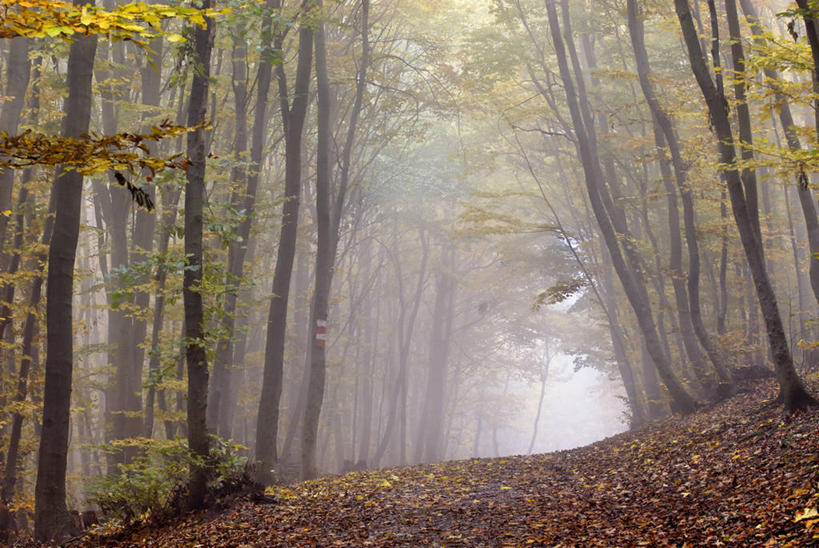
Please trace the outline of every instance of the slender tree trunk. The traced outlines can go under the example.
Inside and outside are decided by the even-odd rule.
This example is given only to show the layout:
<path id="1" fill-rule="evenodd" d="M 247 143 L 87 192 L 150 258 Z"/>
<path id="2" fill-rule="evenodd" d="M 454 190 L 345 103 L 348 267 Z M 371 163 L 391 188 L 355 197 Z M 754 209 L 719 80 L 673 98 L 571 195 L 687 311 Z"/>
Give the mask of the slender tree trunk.
<path id="1" fill-rule="evenodd" d="M 35 537 L 42 541 L 64 538 L 71 530 L 71 520 L 66 507 L 66 474 L 73 361 L 73 332 L 72 307 L 74 269 L 81 213 L 83 177 L 75 170 L 59 169 L 52 190 L 56 195 L 57 208 L 48 262 L 46 299 L 47 349 L 42 419 L 35 498 Z M 68 64 L 67 83 L 69 94 L 66 100 L 63 136 L 76 138 L 88 132 L 91 112 L 93 64 L 97 46 L 97 36 L 75 36 L 70 49 Z"/>
<path id="2" fill-rule="evenodd" d="M 298 356 L 304 355 L 304 366 L 296 374 L 298 381 L 297 388 L 289 393 L 289 422 L 284 441 L 282 445 L 281 458 L 285 460 L 292 455 L 296 436 L 301 430 L 309 378 L 311 345 L 309 339 L 312 332 L 311 321 L 311 314 L 310 275 L 313 274 L 309 267 L 307 252 L 298 252 L 296 260 L 296 276 L 293 289 L 298 300 L 295 309 L 293 325 L 297 336 L 293 344 Z M 302 200 L 307 203 L 312 200 Z"/>
<path id="3" fill-rule="evenodd" d="M 420 307 L 426 274 L 429 250 L 427 240 L 422 229 L 418 229 L 422 247 L 422 257 L 418 277 L 411 307 L 409 310 L 403 294 L 402 277 L 400 262 L 396 257 L 392 257 L 396 266 L 399 286 L 399 301 L 400 311 L 397 323 L 398 335 L 398 371 L 392 388 L 389 392 L 389 409 L 382 437 L 375 451 L 373 463 L 376 467 L 383 457 L 395 433 L 394 428 L 398 416 L 404 388 L 407 381 L 407 374 L 409 355 L 418 311 Z"/>
<path id="4" fill-rule="evenodd" d="M 302 475 L 305 480 L 316 476 L 315 449 L 326 375 L 326 342 L 328 334 L 328 305 L 339 236 L 338 232 L 344 208 L 352 152 L 358 121 L 362 107 L 369 53 L 368 28 L 369 0 L 362 0 L 362 30 L 363 52 L 357 83 L 356 94 L 341 163 L 340 181 L 333 205 L 331 187 L 332 177 L 331 154 L 331 108 L 330 85 L 327 73 L 327 53 L 324 23 L 319 20 L 315 38 L 318 108 L 316 194 L 316 212 L 318 236 L 313 303 L 311 308 L 310 369 L 302 439 Z M 320 10 L 323 6 L 321 0 L 317 0 L 316 4 Z"/>
<path id="5" fill-rule="evenodd" d="M 732 67 L 736 76 L 734 80 L 734 96 L 736 101 L 735 108 L 738 122 L 739 134 L 739 140 L 736 144 L 740 151 L 740 156 L 743 161 L 753 164 L 754 157 L 753 148 L 753 134 L 749 107 L 746 95 L 744 50 L 736 4 L 736 0 L 725 0 L 725 6 L 730 38 Z M 743 184 L 748 213 L 756 237 L 762 243 L 761 228 L 759 214 L 758 195 L 756 170 L 752 167 L 745 167 L 739 172 Z"/>
<path id="6" fill-rule="evenodd" d="M 17 134 L 22 110 L 25 103 L 25 94 L 30 80 L 31 66 L 28 55 L 31 40 L 27 38 L 18 38 L 10 41 L 6 74 L 6 86 L 3 94 L 7 96 L 0 109 L 0 129 L 13 136 Z M 24 226 L 24 217 L 19 208 L 28 200 L 28 189 L 24 185 L 20 191 L 18 199 L 18 210 L 15 216 L 15 228 L 11 261 L 6 270 L 11 277 L 16 273 L 19 267 Z M 4 338 L 7 329 L 11 324 L 16 286 L 13 281 L 7 281 L 0 290 L 2 301 L 0 305 L 0 339 Z M 11 205 L 15 170 L 8 168 L 0 168 L 0 211 L 11 210 Z M 4 261 L 5 241 L 8 221 L 10 216 L 0 215 L 0 260 Z M 30 177 L 32 170 L 26 170 Z"/>
<path id="7" fill-rule="evenodd" d="M 187 183 L 185 191 L 185 254 L 187 258 L 183 284 L 183 294 L 185 318 L 185 350 L 188 377 L 187 414 L 187 434 L 190 451 L 199 459 L 206 459 L 209 453 L 210 443 L 206 419 L 208 383 L 203 296 L 200 289 L 203 277 L 203 214 L 206 165 L 206 132 L 202 126 L 188 134 L 187 153 L 191 164 L 187 171 Z M 208 17 L 205 28 L 195 28 L 193 50 L 194 77 L 191 86 L 188 120 L 188 126 L 201 126 L 206 120 L 208 100 L 211 57 L 214 34 L 213 22 Z M 202 463 L 191 467 L 189 482 L 188 504 L 190 508 L 201 508 L 204 504 L 207 485 L 207 464 Z M 202 0 L 202 9 L 211 8 L 211 0 Z"/>
<path id="8" fill-rule="evenodd" d="M 135 310 L 130 336 L 133 342 L 129 345 L 130 356 L 129 383 L 131 387 L 130 401 L 133 407 L 132 411 L 143 411 L 143 419 L 141 425 L 138 417 L 134 417 L 133 421 L 130 425 L 130 435 L 137 436 L 144 432 L 148 411 L 142 406 L 143 380 L 143 372 L 145 357 L 143 345 L 147 337 L 147 312 L 150 302 L 150 291 L 139 289 L 134 296 Z M 155 116 L 161 100 L 161 69 L 164 45 L 163 37 L 158 37 L 150 41 L 150 52 L 141 69 L 142 103 L 144 109 L 142 115 L 143 131 L 150 132 L 152 125 L 149 121 L 151 115 Z M 156 213 L 137 208 L 134 217 L 134 226 L 130 256 L 133 265 L 138 267 L 136 272 L 146 272 L 137 276 L 134 283 L 138 286 L 149 283 L 148 269 L 143 267 L 150 262 L 154 246 L 154 235 L 156 224 Z M 151 155 L 158 154 L 158 143 L 150 142 L 146 144 Z M 151 187 L 147 184 L 142 188 L 146 193 L 153 194 Z M 145 393 L 145 405 L 148 405 L 148 394 Z M 145 171 L 144 176 L 150 174 Z"/>
<path id="9" fill-rule="evenodd" d="M 29 382 L 32 367 L 32 356 L 37 325 L 39 321 L 37 311 L 41 300 L 43 280 L 43 274 L 46 265 L 47 255 L 41 251 L 36 260 L 36 270 L 28 301 L 28 311 L 24 325 L 21 352 L 21 357 L 17 381 L 16 393 L 13 401 L 18 404 L 24 402 L 28 394 Z M 19 457 L 19 449 L 22 433 L 23 415 L 19 410 L 12 413 L 12 423 L 9 437 L 8 448 L 2 485 L 0 489 L 0 500 L 2 504 L 2 529 L 8 531 L 12 523 L 8 508 L 14 497 Z M 49 207 L 49 214 L 46 219 L 40 241 L 42 250 L 49 247 L 53 229 L 54 219 L 53 215 L 56 205 L 56 193 L 52 192 Z"/>
<path id="10" fill-rule="evenodd" d="M 540 418 L 541 418 L 543 404 L 548 377 L 549 368 L 552 359 L 552 355 L 549 348 L 547 340 L 546 342 L 546 351 L 543 357 L 543 363 L 538 364 L 540 368 L 540 390 L 537 410 L 536 415 L 534 420 L 532 436 L 527 450 L 527 454 L 532 454 L 536 442 Z"/>
<path id="11" fill-rule="evenodd" d="M 279 81 L 286 146 L 285 161 L 285 187 L 283 211 L 271 301 L 268 319 L 264 369 L 256 432 L 256 455 L 258 480 L 263 483 L 271 483 L 278 459 L 277 444 L 280 400 L 282 387 L 284 344 L 290 283 L 295 252 L 301 183 L 301 168 L 302 136 L 309 99 L 310 74 L 312 65 L 313 33 L 311 25 L 302 24 L 299 33 L 299 46 L 297 70 L 292 106 L 288 106 L 286 85 L 280 72 Z M 303 10 L 313 5 L 312 0 L 304 0 L 302 5 Z"/>
<path id="12" fill-rule="evenodd" d="M 315 37 L 315 64 L 318 96 L 316 196 L 317 246 L 316 256 L 315 283 L 311 310 L 310 361 L 308 387 L 302 434 L 302 479 L 311 479 L 317 476 L 317 469 L 315 452 L 318 427 L 324 392 L 326 372 L 325 354 L 328 326 L 328 302 L 331 283 L 331 271 L 334 257 L 330 255 L 334 251 L 331 241 L 331 169 L 330 86 L 327 71 L 327 55 L 325 30 L 323 21 L 318 21 Z M 318 9 L 322 9 L 322 0 L 317 0 Z"/>
<path id="13" fill-rule="evenodd" d="M 428 361 L 427 384 L 424 394 L 422 419 L 420 424 L 417 448 L 418 461 L 435 462 L 442 460 L 443 430 L 448 377 L 447 370 L 449 358 L 456 288 L 454 277 L 454 271 L 456 263 L 455 247 L 447 243 L 442 253 L 441 269 L 437 272 L 435 286 L 436 292 L 431 326 Z"/>
<path id="14" fill-rule="evenodd" d="M 373 378 L 379 338 L 380 314 L 380 307 L 372 301 L 376 285 L 374 284 L 364 288 L 365 293 L 362 304 L 363 312 L 361 316 L 361 323 L 365 336 L 362 343 L 363 347 L 361 361 L 364 370 L 361 380 L 359 437 L 357 455 L 355 463 L 357 469 L 365 469 L 368 465 L 372 425 L 372 414 L 374 402 Z M 372 272 L 372 238 L 365 234 L 361 244 L 360 263 L 362 271 L 366 273 Z M 375 309 L 375 318 L 373 318 L 373 309 Z"/>
<path id="15" fill-rule="evenodd" d="M 3 93 L 6 97 L 0 109 L 0 129 L 12 136 L 17 134 L 22 110 L 25 104 L 25 94 L 29 84 L 31 67 L 29 59 L 29 48 L 32 40 L 25 38 L 17 38 L 9 41 L 8 63 L 6 73 L 6 86 Z M 0 211 L 12 210 L 12 194 L 15 171 L 10 168 L 0 168 Z M 9 217 L 5 215 L 0 215 L 0 255 L 5 251 L 6 234 Z M 0 329 L 0 339 L 4 333 Z"/>
<path id="16" fill-rule="evenodd" d="M 237 297 L 242 279 L 242 268 L 237 271 L 236 256 L 239 247 L 246 249 L 248 242 L 238 235 L 228 243 L 228 257 L 227 274 L 225 280 L 226 291 L 223 307 L 224 311 L 220 331 L 222 335 L 217 342 L 211 381 L 209 385 L 208 408 L 208 424 L 210 429 L 226 440 L 229 436 L 230 425 L 224 424 L 222 418 L 226 413 L 225 401 L 231 389 L 230 377 Z M 242 196 L 246 191 L 241 187 L 246 181 L 246 172 L 241 162 L 241 155 L 246 152 L 248 140 L 247 128 L 248 86 L 247 61 L 247 48 L 243 29 L 233 38 L 232 59 L 232 80 L 235 120 L 233 155 L 237 164 L 231 169 L 231 183 L 233 187 L 230 196 L 230 205 L 235 212 L 242 208 Z M 270 36 L 269 14 L 262 25 L 267 25 L 267 32 L 263 31 L 263 35 Z M 263 61 L 259 63 L 260 73 L 262 67 L 268 64 Z M 260 51 L 265 51 L 265 45 L 261 44 Z M 263 99 L 266 103 L 266 94 Z"/>
<path id="17" fill-rule="evenodd" d="M 727 205 L 728 197 L 725 187 L 722 188 L 720 201 L 720 218 L 723 231 L 722 235 L 719 274 L 720 298 L 717 319 L 717 332 L 723 336 L 726 332 L 728 305 L 727 279 L 728 263 L 728 242 L 727 219 L 728 214 Z M 721 64 L 720 41 L 719 23 L 716 9 L 715 0 L 707 0 L 711 32 L 711 57 L 714 70 L 715 85 L 720 94 L 724 94 L 724 89 Z M 720 172 L 719 176 L 724 186 L 727 186 L 724 173 Z M 705 40 L 701 39 L 701 47 L 705 53 Z"/>
<path id="18" fill-rule="evenodd" d="M 813 72 L 814 111 L 815 129 L 819 137 L 819 26 L 817 23 L 817 15 L 819 15 L 815 3 L 810 0 L 796 0 L 796 4 L 802 11 L 806 33 L 811 50 L 814 67 Z"/>
<path id="19" fill-rule="evenodd" d="M 130 381 L 130 377 L 133 337 L 129 312 L 131 301 L 117 294 L 124 288 L 124 276 L 129 267 L 128 228 L 129 196 L 115 182 L 113 170 L 108 172 L 109 186 L 94 179 L 95 203 L 101 210 L 110 242 L 110 266 L 106 293 L 108 309 L 108 364 L 113 369 L 105 394 L 106 441 L 128 438 L 133 434 L 130 427 L 135 418 L 129 416 L 129 411 L 136 411 L 132 396 L 136 387 Z M 109 135 L 117 133 L 117 115 L 110 68 L 104 66 L 96 70 L 96 79 L 101 89 L 101 112 L 104 132 Z M 117 472 L 117 464 L 123 463 L 135 453 L 133 447 L 126 446 L 121 452 L 110 452 L 106 455 L 109 475 Z M 111 62 L 111 46 L 104 42 L 100 47 L 99 57 L 107 63 Z M 113 8 L 113 2 L 106 0 L 105 8 Z M 104 261 L 101 253 L 99 260 Z"/>
<path id="20" fill-rule="evenodd" d="M 160 380 L 161 373 L 160 352 L 160 337 L 162 333 L 165 299 L 165 291 L 167 280 L 167 268 L 160 262 L 155 275 L 156 288 L 155 292 L 149 367 L 148 389 L 146 394 L 144 428 L 144 435 L 148 438 L 152 437 L 154 425 L 154 400 L 158 396 L 160 408 L 166 407 L 164 390 L 157 395 L 157 385 Z M 177 211 L 177 206 L 181 191 L 175 189 L 163 194 L 160 224 L 159 247 L 159 256 L 163 258 L 167 255 L 171 233 L 176 221 Z M 165 434 L 168 439 L 173 439 L 175 432 L 173 421 L 165 420 Z"/>
<path id="21" fill-rule="evenodd" d="M 602 292 L 606 301 L 604 309 L 607 313 L 607 317 L 614 354 L 629 402 L 631 413 L 630 427 L 634 429 L 642 425 L 646 420 L 646 410 L 642 400 L 642 396 L 638 389 L 633 369 L 627 354 L 626 343 L 618 318 L 617 296 L 616 296 L 610 268 L 606 267 L 602 275 Z"/>

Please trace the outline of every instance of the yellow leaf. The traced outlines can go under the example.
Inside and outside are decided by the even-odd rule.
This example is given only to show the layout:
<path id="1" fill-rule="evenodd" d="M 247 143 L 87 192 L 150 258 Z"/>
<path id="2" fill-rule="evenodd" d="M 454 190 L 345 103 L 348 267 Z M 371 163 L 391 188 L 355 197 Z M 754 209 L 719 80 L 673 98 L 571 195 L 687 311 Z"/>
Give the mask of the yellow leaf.
<path id="1" fill-rule="evenodd" d="M 392 486 L 390 482 L 386 480 L 385 480 L 378 485 L 379 487 L 392 488 Z"/>
<path id="2" fill-rule="evenodd" d="M 816 508 L 812 508 L 808 507 L 802 512 L 797 512 L 793 522 L 799 522 L 807 519 L 814 518 L 819 518 L 819 512 Z"/>
<path id="3" fill-rule="evenodd" d="M 83 7 L 80 20 L 83 25 L 87 26 L 91 24 L 93 22 L 93 18 L 89 12 L 87 5 L 86 7 Z"/>

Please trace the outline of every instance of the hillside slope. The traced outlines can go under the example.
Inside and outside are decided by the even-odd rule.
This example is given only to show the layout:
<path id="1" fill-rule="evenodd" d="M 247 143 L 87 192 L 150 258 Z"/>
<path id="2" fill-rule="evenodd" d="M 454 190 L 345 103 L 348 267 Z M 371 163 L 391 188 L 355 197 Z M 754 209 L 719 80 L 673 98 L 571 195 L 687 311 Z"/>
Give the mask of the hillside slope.
<path id="1" fill-rule="evenodd" d="M 256 504 L 244 499 L 221 513 L 208 512 L 191 515 L 183 522 L 162 529 L 137 531 L 120 544 L 131 546 L 387 546 L 666 545 L 819 545 L 819 411 L 804 412 L 785 425 L 779 417 L 779 407 L 764 405 L 777 394 L 773 382 L 750 385 L 749 392 L 685 419 L 672 418 L 575 450 L 549 454 L 495 459 L 479 459 L 344 475 L 272 490 L 272 503 Z M 94 539 L 98 545 L 114 545 L 113 540 Z"/>

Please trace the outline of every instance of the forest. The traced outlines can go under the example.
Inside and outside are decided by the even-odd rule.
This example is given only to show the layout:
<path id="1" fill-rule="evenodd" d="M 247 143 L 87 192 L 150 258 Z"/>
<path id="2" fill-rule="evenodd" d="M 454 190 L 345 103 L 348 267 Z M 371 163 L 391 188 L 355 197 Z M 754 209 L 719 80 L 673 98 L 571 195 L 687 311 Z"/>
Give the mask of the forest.
<path id="1" fill-rule="evenodd" d="M 170 546 L 375 545 L 803 545 L 819 541 L 819 400 L 819 0 L 96 0 L 0 0 L 0 542 Z"/>

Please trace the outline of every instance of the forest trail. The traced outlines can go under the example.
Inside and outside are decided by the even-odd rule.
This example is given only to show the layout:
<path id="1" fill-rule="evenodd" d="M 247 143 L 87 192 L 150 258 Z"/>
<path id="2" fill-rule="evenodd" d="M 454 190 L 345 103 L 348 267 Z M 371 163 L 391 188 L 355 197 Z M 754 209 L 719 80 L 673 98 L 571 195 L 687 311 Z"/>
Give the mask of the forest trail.
<path id="1" fill-rule="evenodd" d="M 539 455 L 448 462 L 439 464 L 354 473 L 269 490 L 271 503 L 257 504 L 243 498 L 224 511 L 198 513 L 168 527 L 138 530 L 120 541 L 93 539 L 99 546 L 406 546 L 647 545 L 747 545 L 802 546 L 819 544 L 819 411 L 798 414 L 787 424 L 780 419 L 781 406 L 765 406 L 778 393 L 774 381 L 763 381 L 746 386 L 747 392 L 685 419 L 674 417 L 575 450 Z M 91 546 L 92 539 L 85 537 L 80 543 Z"/>

